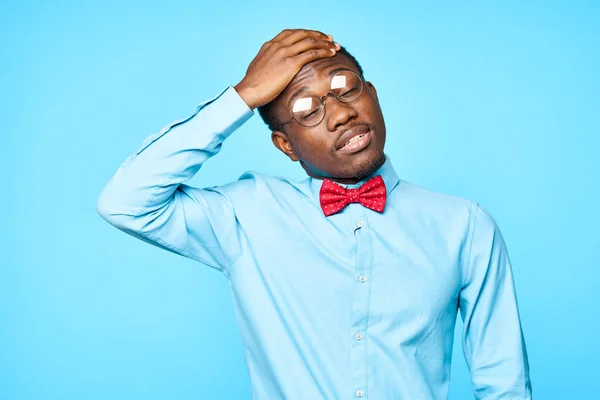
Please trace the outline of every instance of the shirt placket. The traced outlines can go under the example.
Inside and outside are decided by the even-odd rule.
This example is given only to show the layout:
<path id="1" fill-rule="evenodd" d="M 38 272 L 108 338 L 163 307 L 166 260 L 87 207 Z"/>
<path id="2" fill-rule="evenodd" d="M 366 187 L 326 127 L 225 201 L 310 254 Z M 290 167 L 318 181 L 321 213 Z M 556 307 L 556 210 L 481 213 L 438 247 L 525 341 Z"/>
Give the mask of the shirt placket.
<path id="1" fill-rule="evenodd" d="M 350 204 L 349 213 L 352 219 L 354 235 L 356 242 L 356 262 L 354 270 L 354 276 L 355 282 L 353 286 L 351 332 L 352 341 L 351 350 L 351 376 L 353 399 L 368 399 L 367 364 L 367 350 L 369 309 L 371 285 L 370 281 L 372 265 L 372 240 L 369 234 L 365 208 L 358 204 Z"/>

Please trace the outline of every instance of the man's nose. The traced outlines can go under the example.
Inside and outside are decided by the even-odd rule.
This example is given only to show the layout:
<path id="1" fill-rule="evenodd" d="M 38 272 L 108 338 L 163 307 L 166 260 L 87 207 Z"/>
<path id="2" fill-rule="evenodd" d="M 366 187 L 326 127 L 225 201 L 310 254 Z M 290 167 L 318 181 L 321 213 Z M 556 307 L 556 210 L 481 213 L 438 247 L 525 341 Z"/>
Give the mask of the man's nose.
<path id="1" fill-rule="evenodd" d="M 347 103 L 343 103 L 337 100 L 332 96 L 328 96 L 328 98 L 324 99 L 328 131 L 329 130 L 332 132 L 336 131 L 339 127 L 345 125 L 353 119 L 357 118 L 357 113 L 355 109 L 351 105 Z"/>

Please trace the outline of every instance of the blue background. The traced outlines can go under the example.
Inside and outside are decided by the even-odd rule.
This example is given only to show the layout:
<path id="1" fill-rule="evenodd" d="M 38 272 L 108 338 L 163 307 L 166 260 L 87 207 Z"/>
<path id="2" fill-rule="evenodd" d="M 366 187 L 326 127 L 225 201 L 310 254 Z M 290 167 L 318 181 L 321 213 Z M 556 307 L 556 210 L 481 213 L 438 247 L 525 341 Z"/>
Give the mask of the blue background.
<path id="1" fill-rule="evenodd" d="M 536 399 L 588 399 L 597 398 L 600 349 L 600 256 L 599 211 L 600 7 L 594 2 L 507 2 L 485 5 L 468 2 L 339 2 L 239 2 L 223 1 L 113 2 L 58 1 L 1 3 L 0 8 L 1 195 L 0 312 L 0 399 L 250 399 L 250 386 L 226 279 L 215 270 L 133 239 L 104 222 L 96 213 L 96 198 L 119 164 L 147 137 L 171 121 L 190 115 L 196 104 L 239 82 L 259 47 L 285 27 L 305 27 L 328 32 L 355 55 L 378 90 L 388 129 L 387 150 L 400 177 L 424 187 L 479 201 L 495 217 L 505 237 L 512 260 Z M 190 182 L 201 187 L 233 181 L 246 170 L 303 179 L 304 171 L 276 150 L 258 114 L 229 139 L 221 152 Z M 456 336 L 450 399 L 472 399 L 467 368 Z"/>

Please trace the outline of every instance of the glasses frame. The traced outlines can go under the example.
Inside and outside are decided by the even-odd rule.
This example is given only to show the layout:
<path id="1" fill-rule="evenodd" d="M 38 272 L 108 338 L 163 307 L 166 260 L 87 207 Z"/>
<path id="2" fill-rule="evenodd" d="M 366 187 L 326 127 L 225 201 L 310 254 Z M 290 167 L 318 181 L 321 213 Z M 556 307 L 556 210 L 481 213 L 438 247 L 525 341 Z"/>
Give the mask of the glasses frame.
<path id="1" fill-rule="evenodd" d="M 356 72 L 348 69 L 344 69 L 339 71 L 331 77 L 330 83 L 330 87 L 333 80 L 337 75 L 343 73 L 348 72 L 352 73 L 356 75 L 360 83 L 360 92 L 356 98 L 350 101 L 343 101 L 336 97 L 333 93 L 333 89 L 330 88 L 330 91 L 325 95 L 320 97 L 313 95 L 314 97 L 318 97 L 321 104 L 320 108 L 323 108 L 323 113 L 321 118 L 318 122 L 313 125 L 305 125 L 299 122 L 293 115 L 291 119 L 279 125 L 275 130 L 278 130 L 285 125 L 292 122 L 292 121 L 296 121 L 299 125 L 306 127 L 313 127 L 319 125 L 323 121 L 326 114 L 325 104 L 324 99 L 329 96 L 330 96 L 340 103 L 347 104 L 354 102 L 360 98 L 364 90 L 364 81 L 362 77 Z M 293 109 L 293 104 L 299 99 L 296 99 L 292 105 Z"/>

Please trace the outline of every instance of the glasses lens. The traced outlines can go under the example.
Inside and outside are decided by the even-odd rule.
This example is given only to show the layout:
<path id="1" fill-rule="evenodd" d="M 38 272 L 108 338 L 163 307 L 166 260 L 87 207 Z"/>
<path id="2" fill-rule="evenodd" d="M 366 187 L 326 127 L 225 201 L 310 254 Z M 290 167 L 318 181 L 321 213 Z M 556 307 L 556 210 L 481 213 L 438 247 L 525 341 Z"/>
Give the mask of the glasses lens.
<path id="1" fill-rule="evenodd" d="M 362 92 L 362 81 L 358 75 L 351 71 L 342 71 L 333 76 L 331 83 L 331 92 L 339 101 L 347 103 L 358 99 Z"/>
<path id="2" fill-rule="evenodd" d="M 318 97 L 314 96 L 305 96 L 307 97 L 302 97 L 296 100 L 293 105 L 292 112 L 295 120 L 300 124 L 306 126 L 313 126 L 318 124 L 322 120 L 324 113 L 323 105 Z"/>

